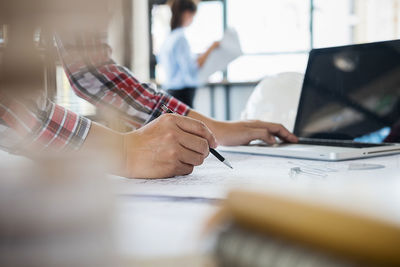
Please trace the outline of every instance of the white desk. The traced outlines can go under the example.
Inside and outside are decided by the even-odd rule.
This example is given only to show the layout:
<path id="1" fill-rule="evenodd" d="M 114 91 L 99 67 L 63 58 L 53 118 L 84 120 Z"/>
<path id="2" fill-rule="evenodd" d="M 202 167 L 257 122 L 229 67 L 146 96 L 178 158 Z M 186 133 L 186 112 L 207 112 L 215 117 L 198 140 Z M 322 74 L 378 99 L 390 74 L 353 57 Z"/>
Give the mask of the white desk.
<path id="1" fill-rule="evenodd" d="M 194 173 L 189 176 L 158 180 L 131 180 L 119 177 L 111 177 L 117 195 L 115 234 L 119 251 L 125 258 L 134 258 L 137 266 L 204 266 L 203 252 L 209 251 L 208 243 L 199 238 L 204 222 L 218 207 L 218 200 L 224 198 L 227 192 L 233 188 L 246 188 L 293 196 L 308 198 L 314 201 L 325 202 L 358 212 L 364 212 L 400 224 L 400 155 L 352 161 L 351 162 L 380 164 L 384 168 L 373 170 L 364 170 L 352 171 L 348 170 L 349 162 L 330 163 L 281 158 L 226 153 L 225 155 L 233 164 L 234 170 L 229 169 L 212 157 L 209 157 L 203 165 L 195 169 Z M 321 170 L 325 177 L 301 175 L 293 178 L 288 175 L 291 167 L 307 166 Z M 0 154 L 2 162 L 14 162 L 20 159 Z M 177 264 L 174 258 L 180 258 L 181 265 Z M 166 258 L 172 259 L 166 262 Z"/>
<path id="2" fill-rule="evenodd" d="M 231 188 L 246 188 L 260 190 L 292 196 L 294 195 L 315 201 L 324 202 L 357 212 L 371 214 L 400 224 L 400 155 L 334 163 L 250 155 L 232 154 L 224 153 L 234 166 L 234 170 L 229 169 L 212 157 L 209 157 L 203 165 L 195 169 L 194 173 L 188 176 L 159 180 L 132 180 L 116 177 L 112 179 L 117 187 L 117 192 L 122 195 L 121 200 L 121 245 L 124 253 L 145 258 L 153 258 L 158 256 L 195 254 L 197 250 L 202 252 L 197 236 L 205 220 L 215 207 L 204 202 L 204 198 L 222 199 Z M 128 196 L 137 195 L 194 197 L 192 201 L 197 199 L 203 203 L 168 202 L 168 198 L 158 200 L 145 197 L 142 202 L 134 201 L 133 197 Z M 290 168 L 305 165 L 320 170 L 327 177 L 310 176 L 302 174 L 293 178 L 289 176 Z M 367 163 L 380 164 L 383 168 L 372 170 L 362 170 L 352 171 L 347 169 L 350 163 Z M 129 243 L 136 237 L 141 245 Z M 137 214 L 136 219 L 132 213 Z"/>
<path id="3" fill-rule="evenodd" d="M 132 266 L 204 266 L 208 258 L 202 255 L 211 249 L 206 246 L 210 243 L 203 240 L 200 236 L 204 223 L 211 215 L 215 210 L 215 206 L 205 203 L 182 202 L 166 201 L 159 199 L 148 199 L 144 200 L 136 199 L 129 199 L 129 197 L 122 197 L 118 203 L 117 214 L 118 215 L 116 227 L 118 249 L 124 258 L 136 263 Z"/>

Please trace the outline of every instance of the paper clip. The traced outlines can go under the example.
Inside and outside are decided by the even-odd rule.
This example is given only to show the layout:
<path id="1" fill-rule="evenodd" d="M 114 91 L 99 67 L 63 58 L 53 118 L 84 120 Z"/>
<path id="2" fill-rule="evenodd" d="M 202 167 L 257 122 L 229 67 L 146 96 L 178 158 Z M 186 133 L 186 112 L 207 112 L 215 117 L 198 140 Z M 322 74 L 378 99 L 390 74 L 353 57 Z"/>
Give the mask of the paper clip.
<path id="1" fill-rule="evenodd" d="M 307 170 L 305 170 L 300 167 L 294 167 L 290 169 L 289 175 L 291 178 L 295 178 L 298 175 L 302 174 L 319 177 L 323 178 L 328 176 L 327 175 L 327 174 L 315 171 Z"/>

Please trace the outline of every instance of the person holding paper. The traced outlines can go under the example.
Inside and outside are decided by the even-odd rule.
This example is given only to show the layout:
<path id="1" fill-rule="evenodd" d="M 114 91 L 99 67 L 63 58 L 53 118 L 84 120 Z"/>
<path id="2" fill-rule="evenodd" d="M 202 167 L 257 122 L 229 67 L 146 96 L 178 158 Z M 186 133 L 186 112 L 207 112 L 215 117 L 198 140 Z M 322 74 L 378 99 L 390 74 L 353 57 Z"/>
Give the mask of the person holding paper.
<path id="1" fill-rule="evenodd" d="M 197 4 L 192 0 L 174 0 L 171 5 L 172 16 L 171 21 L 171 32 L 164 44 L 158 57 L 159 62 L 166 72 L 166 80 L 163 85 L 163 88 L 171 95 L 191 107 L 193 107 L 193 102 L 196 88 L 199 86 L 198 71 L 205 63 L 211 52 L 219 47 L 219 42 L 214 42 L 205 53 L 196 58 L 191 51 L 189 44 L 185 36 L 184 29 L 192 24 L 197 11 Z"/>

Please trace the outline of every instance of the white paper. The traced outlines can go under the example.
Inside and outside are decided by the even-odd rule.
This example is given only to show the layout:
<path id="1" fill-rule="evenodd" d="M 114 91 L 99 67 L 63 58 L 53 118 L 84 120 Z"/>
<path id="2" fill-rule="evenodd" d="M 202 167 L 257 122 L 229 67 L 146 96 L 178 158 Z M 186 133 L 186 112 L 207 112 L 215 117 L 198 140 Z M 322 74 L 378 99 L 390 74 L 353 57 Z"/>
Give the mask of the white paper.
<path id="1" fill-rule="evenodd" d="M 252 155 L 229 153 L 224 154 L 234 166 L 232 171 L 212 156 L 208 157 L 203 165 L 195 168 L 194 172 L 188 176 L 154 180 L 132 180 L 114 176 L 112 179 L 117 187 L 117 193 L 122 195 L 141 194 L 186 197 L 194 197 L 216 199 L 224 199 L 229 191 L 235 188 L 246 189 L 254 189 L 291 196 L 306 197 L 319 202 L 323 201 L 355 210 L 365 208 L 369 211 L 376 212 L 395 219 L 400 222 L 400 196 L 400 155 L 341 162 L 325 162 Z M 290 169 L 294 167 L 304 168 L 306 165 L 308 170 L 325 173 L 324 177 L 312 175 L 301 174 L 294 177 L 290 177 Z M 384 168 L 367 170 L 349 170 L 349 166 L 354 163 L 361 164 L 382 164 Z"/>
<path id="2" fill-rule="evenodd" d="M 243 54 L 237 32 L 233 29 L 226 29 L 223 39 L 222 39 L 219 47 L 212 52 L 203 66 L 199 71 L 199 80 L 201 84 L 205 84 L 208 82 L 208 78 L 213 74 L 218 71 L 222 71 L 226 69 L 229 63 L 235 59 Z"/>

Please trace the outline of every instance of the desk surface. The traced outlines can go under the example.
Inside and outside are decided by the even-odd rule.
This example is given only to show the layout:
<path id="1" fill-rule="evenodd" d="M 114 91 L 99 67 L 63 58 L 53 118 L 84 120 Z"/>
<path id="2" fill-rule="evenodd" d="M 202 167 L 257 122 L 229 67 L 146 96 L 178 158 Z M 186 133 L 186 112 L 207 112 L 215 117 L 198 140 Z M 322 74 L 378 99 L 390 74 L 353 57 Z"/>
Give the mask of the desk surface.
<path id="1" fill-rule="evenodd" d="M 195 259 L 203 267 L 204 259 L 201 254 L 210 250 L 210 241 L 200 238 L 200 233 L 207 218 L 218 208 L 219 202 L 233 188 L 248 188 L 252 190 L 259 190 L 291 196 L 307 198 L 313 201 L 324 202 L 357 212 L 367 213 L 400 225 L 400 155 L 334 163 L 262 156 L 225 153 L 224 155 L 232 162 L 234 169 L 230 170 L 211 156 L 189 176 L 157 180 L 128 179 L 114 176 L 110 178 L 117 196 L 115 232 L 119 251 L 125 258 L 134 258 L 136 263 L 140 262 L 139 266 L 149 266 L 143 262 L 151 262 L 153 266 L 169 266 L 160 259 L 171 259 L 171 266 L 180 266 L 172 259 L 181 257 L 182 266 L 187 266 L 186 262 Z M 292 167 L 305 167 L 319 170 L 324 176 L 317 176 L 301 174 L 295 177 L 288 175 Z M 366 163 L 383 165 L 383 168 L 372 170 L 349 170 L 350 163 Z"/>
<path id="2" fill-rule="evenodd" d="M 204 221 L 216 207 L 219 199 L 223 199 L 230 189 L 239 187 L 243 189 L 247 187 L 252 190 L 261 190 L 291 196 L 303 197 L 314 201 L 323 202 L 356 212 L 364 213 L 400 224 L 400 171 L 400 155 L 373 158 L 341 162 L 325 162 L 228 153 L 224 154 L 232 163 L 235 168 L 231 171 L 211 156 L 189 176 L 158 180 L 130 180 L 118 177 L 111 178 L 115 184 L 122 203 L 121 232 L 125 241 L 122 243 L 123 251 L 137 257 L 146 257 L 188 254 L 205 250 L 197 238 Z M 325 177 L 302 174 L 292 178 L 289 174 L 291 167 L 304 167 L 318 169 Z M 383 168 L 372 170 L 349 170 L 350 163 L 360 163 L 379 164 Z M 132 240 L 134 236 L 140 240 L 141 246 L 134 246 L 129 243 L 128 239 Z M 131 212 L 139 216 L 135 219 Z M 142 201 L 134 201 L 142 198 Z M 207 198 L 212 199 L 207 202 Z"/>
<path id="3" fill-rule="evenodd" d="M 120 177 L 111 177 L 119 195 L 146 195 L 192 197 L 198 198 L 223 199 L 228 191 L 234 188 L 244 188 L 264 190 L 289 195 L 296 195 L 313 198 L 319 201 L 324 201 L 341 203 L 348 207 L 352 206 L 356 209 L 364 208 L 377 212 L 376 208 L 385 209 L 381 212 L 385 215 L 387 210 L 400 210 L 400 204 L 397 197 L 400 189 L 400 155 L 381 157 L 339 162 L 328 162 L 250 155 L 244 154 L 227 153 L 223 154 L 232 162 L 233 170 L 228 168 L 211 156 L 208 157 L 203 165 L 196 168 L 192 174 L 187 176 L 155 180 L 127 179 Z M 290 170 L 295 167 L 318 170 L 323 176 L 300 174 L 295 177 L 290 177 Z M 350 164 L 377 164 L 383 168 L 368 170 L 349 170 Z M 351 197 L 351 203 L 346 202 Z M 400 217 L 393 218 L 400 221 Z"/>
<path id="4" fill-rule="evenodd" d="M 185 259 L 191 260 L 195 259 L 199 266 L 203 266 L 201 263 L 209 259 L 203 255 L 210 251 L 211 242 L 200 236 L 205 222 L 213 213 L 217 206 L 208 203 L 204 203 L 176 201 L 170 201 L 156 198 L 152 199 L 140 199 L 136 198 L 132 199 L 124 196 L 119 198 L 117 209 L 117 222 L 116 229 L 118 245 L 118 250 L 125 259 L 132 259 L 136 262 L 140 262 L 140 265 L 153 263 L 154 266 L 164 266 L 168 265 L 165 261 L 171 262 L 171 266 L 189 266 L 184 264 Z M 176 265 L 177 261 L 181 265 Z M 190 266 L 198 266 L 191 264 Z"/>

